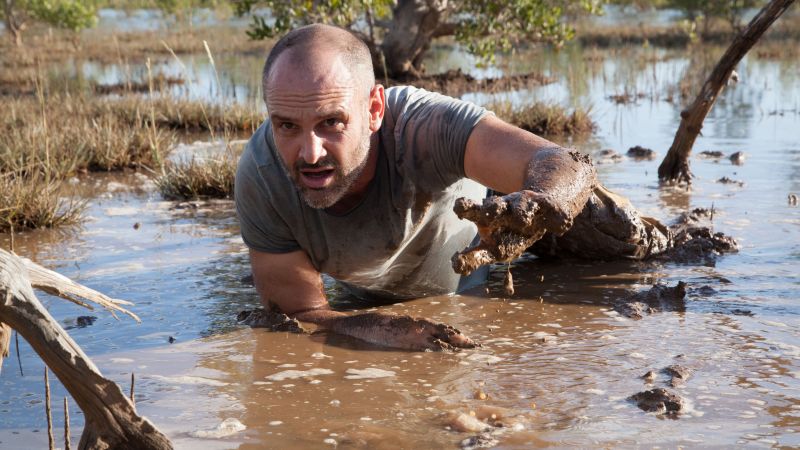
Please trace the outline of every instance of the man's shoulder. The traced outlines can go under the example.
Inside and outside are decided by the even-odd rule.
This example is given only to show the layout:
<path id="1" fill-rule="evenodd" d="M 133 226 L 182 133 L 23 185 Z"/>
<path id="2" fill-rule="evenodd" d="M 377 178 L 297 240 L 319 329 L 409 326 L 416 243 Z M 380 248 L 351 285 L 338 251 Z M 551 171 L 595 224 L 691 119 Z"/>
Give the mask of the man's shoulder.
<path id="1" fill-rule="evenodd" d="M 240 164 L 245 164 L 250 168 L 256 169 L 269 164 L 271 153 L 268 148 L 267 131 L 270 127 L 269 122 L 267 118 L 259 127 L 250 138 L 246 145 L 241 159 Z"/>
<path id="2" fill-rule="evenodd" d="M 387 104 L 390 106 L 396 105 L 401 106 L 423 102 L 435 98 L 450 98 L 440 94 L 410 85 L 398 85 L 386 89 L 386 94 Z"/>
<path id="3" fill-rule="evenodd" d="M 237 184 L 256 184 L 261 192 L 267 193 L 282 189 L 281 185 L 283 181 L 283 172 L 276 159 L 275 152 L 270 147 L 275 145 L 272 141 L 270 122 L 267 118 L 258 128 L 247 143 L 239 160 L 236 176 Z"/>

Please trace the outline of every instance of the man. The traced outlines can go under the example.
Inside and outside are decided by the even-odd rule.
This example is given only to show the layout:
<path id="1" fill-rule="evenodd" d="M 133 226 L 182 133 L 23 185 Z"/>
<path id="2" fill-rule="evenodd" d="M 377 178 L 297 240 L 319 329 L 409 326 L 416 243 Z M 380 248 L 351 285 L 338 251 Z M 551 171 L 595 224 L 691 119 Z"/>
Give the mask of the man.
<path id="1" fill-rule="evenodd" d="M 453 254 L 475 242 L 475 225 L 454 215 L 453 206 L 461 196 L 459 213 L 478 223 L 482 242 L 454 258 L 454 268 L 465 274 L 488 262 L 511 259 L 547 232 L 563 235 L 587 202 L 596 184 L 594 168 L 588 159 L 502 121 L 476 105 L 410 87 L 385 88 L 375 82 L 370 54 L 366 46 L 349 32 L 332 26 L 312 25 L 292 31 L 275 44 L 266 61 L 263 76 L 264 95 L 269 117 L 248 143 L 241 159 L 236 179 L 235 196 L 244 241 L 248 245 L 255 284 L 263 304 L 302 321 L 315 323 L 332 331 L 387 346 L 412 349 L 435 349 L 473 346 L 471 341 L 453 328 L 423 319 L 377 313 L 347 315 L 329 308 L 320 273 L 327 273 L 357 296 L 397 300 L 452 292 L 465 282 L 449 265 Z M 481 205 L 472 201 L 483 198 L 487 188 L 513 194 Z"/>

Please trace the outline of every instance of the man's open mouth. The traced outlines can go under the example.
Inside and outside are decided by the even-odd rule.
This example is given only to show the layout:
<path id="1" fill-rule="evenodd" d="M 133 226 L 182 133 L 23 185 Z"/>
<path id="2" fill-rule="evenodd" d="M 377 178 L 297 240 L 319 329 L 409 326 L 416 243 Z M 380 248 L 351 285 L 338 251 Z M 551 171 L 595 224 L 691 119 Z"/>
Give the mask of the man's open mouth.
<path id="1" fill-rule="evenodd" d="M 312 189 L 321 189 L 326 187 L 333 181 L 335 174 L 335 169 L 331 167 L 325 168 L 301 169 L 300 174 L 303 184 Z"/>

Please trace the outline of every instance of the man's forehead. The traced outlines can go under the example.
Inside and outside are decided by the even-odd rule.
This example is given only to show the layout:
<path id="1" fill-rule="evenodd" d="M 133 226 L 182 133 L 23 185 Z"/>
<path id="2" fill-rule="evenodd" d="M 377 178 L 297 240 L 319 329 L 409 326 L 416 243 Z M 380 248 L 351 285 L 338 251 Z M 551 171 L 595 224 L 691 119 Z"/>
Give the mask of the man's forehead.
<path id="1" fill-rule="evenodd" d="M 319 114 L 328 114 L 336 112 L 346 112 L 347 106 L 352 98 L 354 90 L 351 88 L 338 88 L 316 91 L 284 91 L 277 89 L 268 93 L 267 100 L 267 105 L 270 115 L 279 115 L 283 116 L 294 115 L 298 110 L 313 111 Z"/>
<path id="2" fill-rule="evenodd" d="M 277 85 L 285 89 L 294 86 L 302 86 L 306 88 L 342 85 L 353 85 L 355 77 L 342 54 L 338 52 L 321 48 L 308 48 L 304 49 L 291 49 L 284 52 L 278 57 L 270 71 L 267 83 L 270 87 Z"/>

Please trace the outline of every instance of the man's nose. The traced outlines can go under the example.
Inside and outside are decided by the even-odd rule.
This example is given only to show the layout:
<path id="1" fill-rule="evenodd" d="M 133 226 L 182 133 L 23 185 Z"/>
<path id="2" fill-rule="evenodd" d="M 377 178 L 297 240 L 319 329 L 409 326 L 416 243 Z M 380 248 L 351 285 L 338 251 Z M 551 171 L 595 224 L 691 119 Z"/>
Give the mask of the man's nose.
<path id="1" fill-rule="evenodd" d="M 301 147 L 299 157 L 308 164 L 316 164 L 318 161 L 326 156 L 326 151 L 323 146 L 323 140 L 314 132 L 309 132 L 306 136 Z"/>

